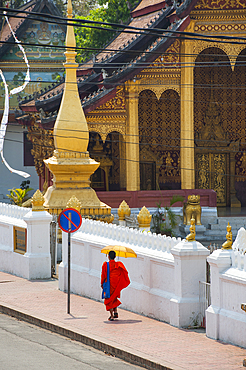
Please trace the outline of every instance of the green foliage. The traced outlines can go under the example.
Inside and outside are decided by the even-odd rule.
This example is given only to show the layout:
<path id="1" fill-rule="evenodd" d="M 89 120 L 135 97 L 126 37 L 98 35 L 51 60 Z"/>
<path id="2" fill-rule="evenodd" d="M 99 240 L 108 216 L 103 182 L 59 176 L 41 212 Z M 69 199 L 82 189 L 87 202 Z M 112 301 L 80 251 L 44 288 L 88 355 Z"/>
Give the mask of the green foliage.
<path id="1" fill-rule="evenodd" d="M 89 14 L 86 18 L 87 20 L 103 22 L 110 23 L 114 23 L 127 24 L 130 19 L 130 12 L 136 5 L 139 2 L 135 0 L 124 1 L 126 0 L 98 0 L 98 6 L 91 10 Z M 96 54 L 96 51 L 89 49 L 92 48 L 100 49 L 114 37 L 116 33 L 108 30 L 114 28 L 110 26 L 105 26 L 95 25 L 100 27 L 102 29 L 98 29 L 87 27 L 79 27 L 75 28 L 76 38 L 76 46 L 86 48 L 89 50 L 82 50 L 78 51 L 77 57 L 77 61 L 81 62 L 93 54 Z M 76 18 L 80 19 L 85 19 L 84 17 L 76 16 Z"/>
<path id="2" fill-rule="evenodd" d="M 27 193 L 33 189 L 27 187 L 23 189 L 21 188 L 16 188 L 8 189 L 10 192 L 10 194 L 7 194 L 7 197 L 11 199 L 11 202 L 19 206 L 23 206 L 22 205 L 25 201 L 29 199 L 29 198 L 27 195 Z"/>
<path id="3" fill-rule="evenodd" d="M 177 202 L 184 202 L 184 197 L 178 195 L 174 195 L 170 201 L 170 207 L 166 206 L 162 207 L 161 202 L 157 203 L 157 210 L 152 216 L 153 224 L 153 228 L 152 226 L 151 231 L 157 234 L 161 234 L 165 235 L 174 236 L 174 230 L 178 223 L 180 216 L 176 215 L 171 208 L 171 206 Z"/>

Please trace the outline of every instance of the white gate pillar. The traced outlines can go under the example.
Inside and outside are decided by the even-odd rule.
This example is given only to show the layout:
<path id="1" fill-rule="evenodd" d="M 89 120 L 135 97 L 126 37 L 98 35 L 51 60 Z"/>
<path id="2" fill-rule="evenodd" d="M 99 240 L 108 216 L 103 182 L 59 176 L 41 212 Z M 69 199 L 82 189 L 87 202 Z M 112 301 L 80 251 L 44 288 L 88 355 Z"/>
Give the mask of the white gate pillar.
<path id="1" fill-rule="evenodd" d="M 219 339 L 219 316 L 221 305 L 221 284 L 220 273 L 224 270 L 228 269 L 231 265 L 231 256 L 232 250 L 228 250 L 218 249 L 211 254 L 207 259 L 210 266 L 211 292 L 211 305 L 207 308 L 206 313 L 206 335 L 210 338 L 215 339 Z"/>
<path id="2" fill-rule="evenodd" d="M 190 242 L 184 239 L 174 247 L 171 251 L 174 257 L 174 269 L 175 267 L 174 276 L 174 290 L 175 296 L 170 301 L 170 324 L 179 327 L 186 327 L 191 324 L 192 318 L 199 314 L 199 281 L 206 281 L 206 258 L 209 254 L 209 250 L 202 245 L 201 243 L 196 241 Z"/>
<path id="3" fill-rule="evenodd" d="M 27 251 L 24 256 L 27 268 L 24 277 L 30 280 L 33 279 L 43 279 L 51 277 L 51 267 L 50 244 L 50 224 L 52 220 L 52 216 L 46 211 L 34 211 L 30 210 L 23 218 L 27 225 Z"/>

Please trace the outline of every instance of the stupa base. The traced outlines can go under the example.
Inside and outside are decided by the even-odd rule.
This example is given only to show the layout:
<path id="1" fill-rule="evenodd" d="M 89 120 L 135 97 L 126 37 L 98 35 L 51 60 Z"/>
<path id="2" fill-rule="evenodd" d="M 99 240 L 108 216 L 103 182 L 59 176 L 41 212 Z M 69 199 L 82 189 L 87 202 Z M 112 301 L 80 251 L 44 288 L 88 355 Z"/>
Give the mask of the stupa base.
<path id="1" fill-rule="evenodd" d="M 58 215 L 66 208 L 69 201 L 74 195 L 81 204 L 80 208 L 80 212 L 83 217 L 95 219 L 107 222 L 112 222 L 114 217 L 111 214 L 111 207 L 100 201 L 96 194 L 95 190 L 90 187 L 84 188 L 68 188 L 64 189 L 60 188 L 57 188 L 53 185 L 48 188 L 44 196 L 45 200 L 44 205 L 45 208 L 49 213 Z"/>

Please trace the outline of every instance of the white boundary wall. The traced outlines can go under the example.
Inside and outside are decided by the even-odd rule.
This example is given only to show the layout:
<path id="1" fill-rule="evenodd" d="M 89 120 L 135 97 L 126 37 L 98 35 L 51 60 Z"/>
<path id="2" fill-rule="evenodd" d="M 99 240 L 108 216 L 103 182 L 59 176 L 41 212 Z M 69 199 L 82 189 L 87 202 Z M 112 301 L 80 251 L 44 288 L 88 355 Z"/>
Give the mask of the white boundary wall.
<path id="1" fill-rule="evenodd" d="M 206 332 L 207 336 L 213 339 L 220 340 L 244 347 L 246 347 L 246 313 L 241 310 L 241 304 L 246 302 L 246 256 L 241 248 L 238 250 L 216 250 L 207 259 L 210 265 L 211 273 L 211 304 L 206 311 Z M 241 228 L 238 233 L 239 236 L 242 229 L 244 230 L 243 241 L 240 237 L 242 244 L 246 243 L 245 230 Z M 233 245 L 238 244 L 238 236 Z"/>
<path id="2" fill-rule="evenodd" d="M 0 270 L 6 272 L 29 279 L 50 278 L 51 274 L 50 243 L 50 224 L 52 217 L 48 212 L 44 211 L 38 212 L 34 212 L 30 209 L 4 203 L 0 203 Z M 14 226 L 21 227 L 27 229 L 27 250 L 24 255 L 19 253 L 14 252 L 14 234 L 13 230 Z"/>
<path id="3" fill-rule="evenodd" d="M 120 258 L 128 270 L 131 282 L 130 286 L 122 292 L 121 302 L 123 308 L 165 321 L 177 326 L 188 326 L 191 322 L 192 312 L 199 313 L 199 280 L 205 281 L 206 267 L 206 257 L 210 252 L 198 242 L 189 243 L 185 240 L 162 236 L 114 225 L 91 220 L 83 219 L 82 225 L 79 231 L 72 236 L 71 241 L 71 292 L 99 300 L 101 296 L 100 277 L 102 264 L 106 259 L 106 255 L 99 252 L 103 247 L 109 245 L 127 245 L 137 253 L 138 258 Z M 63 260 L 59 267 L 59 289 L 67 291 L 67 234 L 63 233 L 62 238 L 63 242 L 62 247 Z"/>

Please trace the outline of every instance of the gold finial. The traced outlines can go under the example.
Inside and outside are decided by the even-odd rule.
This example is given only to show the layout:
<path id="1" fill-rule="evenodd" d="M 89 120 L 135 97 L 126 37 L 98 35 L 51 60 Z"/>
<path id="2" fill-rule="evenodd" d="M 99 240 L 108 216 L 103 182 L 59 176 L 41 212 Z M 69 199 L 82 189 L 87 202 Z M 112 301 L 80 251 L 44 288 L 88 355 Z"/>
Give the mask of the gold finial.
<path id="1" fill-rule="evenodd" d="M 148 228 L 150 227 L 150 223 L 151 223 L 152 216 L 146 207 L 144 205 L 140 211 L 137 217 L 139 225 L 140 228 L 144 228 L 142 227 Z"/>
<path id="2" fill-rule="evenodd" d="M 125 220 L 125 216 L 130 216 L 131 212 L 131 210 L 125 200 L 123 200 L 120 205 L 118 209 L 118 211 L 119 221 L 123 221 Z"/>
<path id="3" fill-rule="evenodd" d="M 67 203 L 67 207 L 65 208 L 73 208 L 80 212 L 81 206 L 81 202 L 75 197 L 77 196 L 72 196 L 68 202 Z"/>
<path id="4" fill-rule="evenodd" d="M 72 4 L 71 0 L 68 0 L 67 7 L 67 18 L 72 18 Z"/>
<path id="5" fill-rule="evenodd" d="M 44 197 L 40 190 L 37 190 L 33 196 L 31 201 L 32 203 L 32 210 L 35 211 L 44 211 L 45 209 L 43 205 L 44 203 Z"/>
<path id="6" fill-rule="evenodd" d="M 186 240 L 190 242 L 195 241 L 195 234 L 196 236 L 195 227 L 195 220 L 193 216 L 192 217 L 191 219 L 190 234 L 187 235 Z"/>
<path id="7" fill-rule="evenodd" d="M 227 227 L 227 232 L 226 237 L 227 241 L 222 244 L 222 249 L 232 249 L 232 236 L 231 227 L 229 223 L 229 221 Z"/>

